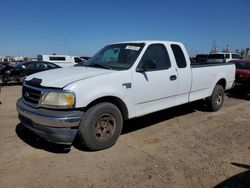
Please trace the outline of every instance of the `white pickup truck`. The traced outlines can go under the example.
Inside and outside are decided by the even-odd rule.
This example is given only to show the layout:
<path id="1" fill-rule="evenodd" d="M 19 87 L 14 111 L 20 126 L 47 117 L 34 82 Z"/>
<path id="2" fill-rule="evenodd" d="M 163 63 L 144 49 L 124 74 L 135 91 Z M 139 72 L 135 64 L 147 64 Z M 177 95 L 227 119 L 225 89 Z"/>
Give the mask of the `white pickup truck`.
<path id="1" fill-rule="evenodd" d="M 137 41 L 135 42 L 125 42 L 108 45 L 103 48 L 94 56 L 85 63 L 83 67 L 75 67 L 52 70 L 34 74 L 26 78 L 22 90 L 22 96 L 17 102 L 17 109 L 21 123 L 44 139 L 55 143 L 64 144 L 71 144 L 78 134 L 83 145 L 92 150 L 100 150 L 110 147 L 115 144 L 122 131 L 123 121 L 129 119 L 141 116 L 175 106 L 201 99 L 207 99 L 209 105 L 212 111 L 219 110 L 223 104 L 224 94 L 224 90 L 230 89 L 233 85 L 235 77 L 235 64 L 203 64 L 191 65 L 188 54 L 183 44 L 178 42 L 160 41 Z"/>

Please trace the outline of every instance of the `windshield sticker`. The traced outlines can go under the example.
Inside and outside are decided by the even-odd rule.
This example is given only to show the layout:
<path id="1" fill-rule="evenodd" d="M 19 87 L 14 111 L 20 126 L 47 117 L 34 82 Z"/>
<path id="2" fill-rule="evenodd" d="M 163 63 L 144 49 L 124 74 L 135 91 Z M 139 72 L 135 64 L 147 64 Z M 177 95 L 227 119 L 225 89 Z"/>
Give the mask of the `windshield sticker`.
<path id="1" fill-rule="evenodd" d="M 140 47 L 136 46 L 128 46 L 130 45 L 126 46 L 126 48 L 125 49 L 138 51 L 139 49 L 140 51 Z"/>

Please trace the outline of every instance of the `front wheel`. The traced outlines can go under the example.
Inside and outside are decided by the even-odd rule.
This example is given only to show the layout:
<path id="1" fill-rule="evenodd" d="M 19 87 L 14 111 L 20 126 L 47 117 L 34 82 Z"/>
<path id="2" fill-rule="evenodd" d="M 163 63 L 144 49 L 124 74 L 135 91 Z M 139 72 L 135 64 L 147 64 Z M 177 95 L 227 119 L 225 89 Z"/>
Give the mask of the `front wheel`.
<path id="1" fill-rule="evenodd" d="M 116 142 L 121 133 L 123 125 L 123 120 L 122 115 L 119 109 L 114 105 L 110 103 L 105 102 L 96 105 L 87 110 L 79 127 L 79 133 L 80 139 L 83 145 L 91 150 L 100 150 L 108 148 L 114 145 Z"/>
<path id="2" fill-rule="evenodd" d="M 208 98 L 209 108 L 210 106 L 211 111 L 218 111 L 222 106 L 224 102 L 224 88 L 220 85 L 216 85 L 214 88 L 212 95 Z"/>

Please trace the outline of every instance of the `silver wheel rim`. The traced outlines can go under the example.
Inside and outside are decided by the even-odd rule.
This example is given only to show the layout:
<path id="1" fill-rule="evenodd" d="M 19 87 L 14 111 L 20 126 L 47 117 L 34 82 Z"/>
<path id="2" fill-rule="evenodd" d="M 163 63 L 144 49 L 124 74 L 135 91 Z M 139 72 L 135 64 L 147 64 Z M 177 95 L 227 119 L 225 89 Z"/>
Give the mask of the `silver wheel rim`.
<path id="1" fill-rule="evenodd" d="M 216 94 L 215 103 L 217 105 L 221 105 L 223 100 L 223 96 L 221 92 L 219 92 Z"/>

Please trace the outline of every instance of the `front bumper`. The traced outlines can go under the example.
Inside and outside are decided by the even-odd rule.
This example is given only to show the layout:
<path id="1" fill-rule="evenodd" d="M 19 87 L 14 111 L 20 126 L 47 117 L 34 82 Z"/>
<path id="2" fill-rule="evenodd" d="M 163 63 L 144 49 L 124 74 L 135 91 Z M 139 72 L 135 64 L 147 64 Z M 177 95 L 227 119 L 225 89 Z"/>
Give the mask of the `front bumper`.
<path id="1" fill-rule="evenodd" d="M 23 102 L 21 98 L 17 101 L 16 108 L 17 106 L 18 115 L 19 119 L 23 125 L 44 139 L 51 142 L 61 144 L 70 144 L 73 142 L 78 130 L 77 128 L 79 125 L 84 113 L 83 111 L 73 111 L 51 110 L 39 108 L 38 109 L 30 107 Z"/>

